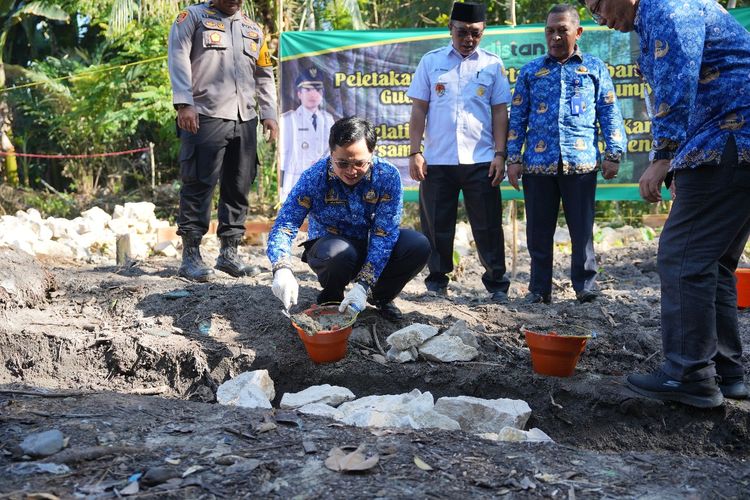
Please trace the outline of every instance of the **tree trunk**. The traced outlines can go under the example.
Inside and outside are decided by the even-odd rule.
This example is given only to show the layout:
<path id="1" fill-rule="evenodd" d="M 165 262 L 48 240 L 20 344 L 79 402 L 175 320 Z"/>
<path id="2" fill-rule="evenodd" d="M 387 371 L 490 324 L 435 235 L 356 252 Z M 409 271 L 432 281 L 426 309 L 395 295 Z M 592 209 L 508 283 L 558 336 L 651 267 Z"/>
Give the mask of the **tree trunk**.
<path id="1" fill-rule="evenodd" d="M 4 94 L 0 94 L 0 150 L 9 154 L 3 158 L 5 166 L 4 170 L 6 181 L 15 188 L 19 183 L 17 159 L 14 153 L 15 149 L 10 138 L 11 133 L 12 119 L 9 106 Z M 0 61 L 0 88 L 5 87 L 5 74 L 3 65 Z"/>

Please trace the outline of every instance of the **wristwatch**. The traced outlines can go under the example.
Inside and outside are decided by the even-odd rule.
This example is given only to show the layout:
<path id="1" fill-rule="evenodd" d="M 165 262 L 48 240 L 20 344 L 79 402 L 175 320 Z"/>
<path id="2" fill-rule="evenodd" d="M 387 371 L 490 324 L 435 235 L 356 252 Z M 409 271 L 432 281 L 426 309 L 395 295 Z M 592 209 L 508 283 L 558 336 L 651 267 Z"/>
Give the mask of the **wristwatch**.
<path id="1" fill-rule="evenodd" d="M 507 151 L 503 150 L 497 150 L 499 151 L 495 151 L 494 156 L 497 157 L 501 157 L 504 159 L 508 158 L 507 157 Z"/>
<path id="2" fill-rule="evenodd" d="M 623 154 L 620 152 L 605 152 L 604 156 L 604 160 L 610 162 L 615 163 L 619 163 Z"/>
<path id="3" fill-rule="evenodd" d="M 184 103 L 174 104 L 175 109 L 179 111 L 180 110 L 186 107 L 188 107 L 191 105 Z"/>

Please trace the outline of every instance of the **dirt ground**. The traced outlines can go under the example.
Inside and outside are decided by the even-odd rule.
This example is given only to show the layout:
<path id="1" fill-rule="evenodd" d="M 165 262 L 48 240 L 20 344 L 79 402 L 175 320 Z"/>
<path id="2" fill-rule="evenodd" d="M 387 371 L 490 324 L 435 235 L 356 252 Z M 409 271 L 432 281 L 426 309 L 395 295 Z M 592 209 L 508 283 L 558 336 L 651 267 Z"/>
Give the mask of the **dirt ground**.
<path id="1" fill-rule="evenodd" d="M 391 332 L 416 321 L 446 328 L 461 318 L 480 334 L 480 357 L 473 362 L 381 364 L 371 358 L 378 348 L 351 344 L 346 359 L 318 366 L 309 360 L 301 342 L 270 291 L 271 273 L 262 247 L 243 247 L 243 254 L 265 270 L 257 276 L 236 279 L 223 275 L 210 284 L 194 284 L 175 277 L 179 261 L 157 257 L 125 268 L 84 266 L 69 262 L 12 261 L 8 266 L 45 284 L 46 295 L 34 289 L 21 299 L 0 302 L 0 411 L 0 498 L 108 498 L 121 495 L 158 498 L 321 497 L 454 497 L 647 498 L 747 498 L 750 485 L 750 402 L 728 401 L 717 409 L 701 410 L 643 399 L 625 387 L 624 374 L 655 368 L 661 361 L 659 329 L 659 285 L 655 264 L 656 243 L 649 242 L 600 253 L 602 299 L 591 304 L 577 304 L 568 280 L 569 256 L 557 251 L 552 305 L 523 305 L 520 300 L 526 292 L 528 259 L 522 250 L 507 307 L 490 303 L 480 281 L 481 270 L 475 254 L 464 259 L 445 299 L 424 294 L 423 275 L 411 282 L 396 302 L 406 315 L 398 325 L 383 320 L 371 308 L 360 315 L 355 326 L 369 327 L 383 344 Z M 556 444 L 493 443 L 462 432 L 360 429 L 288 411 L 249 410 L 215 404 L 216 387 L 242 371 L 267 369 L 276 385 L 276 407 L 283 394 L 326 383 L 350 388 L 357 396 L 404 393 L 416 388 L 440 396 L 506 397 L 527 400 L 533 411 L 528 427 L 540 427 Z M 522 328 L 595 334 L 571 378 L 543 377 L 532 372 Z M 25 473 L 17 446 L 28 434 L 58 428 L 68 439 L 67 448 L 45 461 L 69 466 L 65 474 Z M 328 470 L 323 463 L 332 447 L 361 445 L 381 461 L 367 473 L 345 474 Z M 295 272 L 301 284 L 300 307 L 313 304 L 318 286 L 310 270 L 299 261 Z M 750 346 L 750 309 L 739 312 L 744 347 Z M 142 474 L 137 494 L 131 488 L 120 493 L 137 474 Z M 211 261 L 216 256 L 215 244 L 203 249 Z M 424 471 L 415 456 L 432 468 Z"/>

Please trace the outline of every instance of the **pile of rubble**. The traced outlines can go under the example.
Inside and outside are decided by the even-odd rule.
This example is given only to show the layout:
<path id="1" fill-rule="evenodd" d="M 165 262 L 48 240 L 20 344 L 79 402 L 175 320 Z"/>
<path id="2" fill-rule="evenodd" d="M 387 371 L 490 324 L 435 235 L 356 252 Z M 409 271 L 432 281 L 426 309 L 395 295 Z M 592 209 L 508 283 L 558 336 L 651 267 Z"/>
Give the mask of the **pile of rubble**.
<path id="1" fill-rule="evenodd" d="M 129 241 L 128 254 L 135 259 L 144 259 L 153 253 L 160 253 L 170 256 L 177 256 L 177 251 L 172 241 L 158 241 L 157 235 L 159 228 L 169 228 L 169 221 L 158 219 L 155 215 L 155 204 L 148 202 L 139 202 L 116 206 L 111 215 L 97 207 L 82 212 L 81 216 L 71 220 L 63 218 L 50 217 L 43 219 L 39 211 L 32 208 L 25 211 L 19 211 L 13 216 L 7 215 L 0 217 L 0 246 L 9 246 L 33 255 L 40 255 L 98 263 L 109 263 L 116 258 L 117 237 L 128 235 Z"/>
<path id="2" fill-rule="evenodd" d="M 326 384 L 309 387 L 297 393 L 284 393 L 279 404 L 280 409 L 297 411 L 302 414 L 321 416 L 352 426 L 372 428 L 395 428 L 460 430 L 489 440 L 500 441 L 550 442 L 551 438 L 539 429 L 523 430 L 531 415 L 531 409 L 525 401 L 502 398 L 496 399 L 485 399 L 467 396 L 443 397 L 435 401 L 431 393 L 415 389 L 408 393 L 393 395 L 375 395 L 358 398 L 347 388 Z M 258 370 L 251 372 L 245 372 L 221 385 L 216 393 L 219 404 L 233 405 L 251 408 L 272 408 L 271 402 L 276 396 L 273 381 L 266 370 Z"/>

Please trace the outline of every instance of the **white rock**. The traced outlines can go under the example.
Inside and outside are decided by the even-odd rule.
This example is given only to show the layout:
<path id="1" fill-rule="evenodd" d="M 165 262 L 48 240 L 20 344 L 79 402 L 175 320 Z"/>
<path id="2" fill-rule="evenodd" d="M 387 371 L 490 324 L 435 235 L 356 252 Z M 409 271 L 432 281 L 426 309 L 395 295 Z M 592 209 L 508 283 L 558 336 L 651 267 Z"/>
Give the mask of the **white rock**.
<path id="1" fill-rule="evenodd" d="M 365 345 L 369 346 L 373 345 L 373 340 L 369 329 L 365 327 L 354 327 L 350 336 L 348 340 L 355 342 Z"/>
<path id="2" fill-rule="evenodd" d="M 149 228 L 149 232 L 156 232 L 158 229 L 163 228 L 169 227 L 170 225 L 168 221 L 155 218 L 148 220 Z"/>
<path id="3" fill-rule="evenodd" d="M 451 336 L 443 334 L 432 338 L 427 341 L 418 348 L 421 355 L 428 360 L 444 362 L 463 361 L 468 361 L 474 359 L 479 355 L 479 351 L 474 347 L 465 344 L 459 336 Z"/>
<path id="4" fill-rule="evenodd" d="M 303 414 L 321 416 L 331 418 L 339 421 L 343 419 L 343 414 L 338 409 L 323 403 L 311 403 L 296 409 L 298 412 Z"/>
<path id="5" fill-rule="evenodd" d="M 468 255 L 472 252 L 473 234 L 470 225 L 465 222 L 461 222 L 456 225 L 454 236 L 454 249 L 462 258 Z"/>
<path id="6" fill-rule="evenodd" d="M 57 240 L 49 240 L 47 241 L 38 241 L 33 244 L 33 249 L 36 255 L 46 255 L 51 257 L 60 258 L 71 259 L 75 257 L 75 254 L 69 246 Z"/>
<path id="7" fill-rule="evenodd" d="M 415 352 L 415 348 L 411 348 L 406 350 L 401 350 L 391 347 L 386 354 L 386 360 L 390 362 L 402 363 L 414 361 L 418 358 L 418 352 Z"/>
<path id="8" fill-rule="evenodd" d="M 123 218 L 125 214 L 125 210 L 123 206 L 121 205 L 116 205 L 113 210 L 112 217 L 114 219 L 116 219 Z"/>
<path id="9" fill-rule="evenodd" d="M 388 336 L 386 340 L 390 346 L 394 347 L 399 350 L 404 351 L 412 347 L 417 347 L 430 338 L 438 334 L 438 329 L 432 326 L 417 323 L 408 326 L 395 332 Z"/>
<path id="10" fill-rule="evenodd" d="M 555 244 L 562 245 L 566 245 L 571 243 L 571 238 L 567 227 L 560 227 L 558 226 L 555 231 L 553 239 Z"/>
<path id="11" fill-rule="evenodd" d="M 344 402 L 355 399 L 355 395 L 348 389 L 344 387 L 332 386 L 328 384 L 312 386 L 296 393 L 285 393 L 282 397 L 280 404 L 280 408 L 285 409 L 291 409 L 300 407 L 314 403 L 323 403 L 335 407 Z"/>
<path id="12" fill-rule="evenodd" d="M 257 371 L 245 372 L 230 380 L 223 383 L 217 390 L 217 401 L 222 404 L 239 406 L 251 408 L 271 408 L 270 402 L 275 396 L 275 392 L 273 380 L 270 377 L 267 370 L 255 370 Z"/>
<path id="13" fill-rule="evenodd" d="M 431 393 L 427 392 L 423 393 L 416 389 L 409 393 L 397 395 L 370 396 L 344 403 L 337 408 L 344 416 L 340 419 L 343 423 L 360 427 L 402 427 L 418 429 L 425 428 L 438 428 L 457 431 L 460 427 L 458 422 L 434 411 L 434 399 Z"/>
<path id="14" fill-rule="evenodd" d="M 50 217 L 46 219 L 46 224 L 53 234 L 53 238 L 59 239 L 61 238 L 72 237 L 72 235 L 77 234 L 77 230 L 74 228 L 74 224 L 69 219 Z"/>
<path id="15" fill-rule="evenodd" d="M 168 257 L 177 257 L 178 253 L 173 241 L 168 240 L 156 244 L 153 248 L 154 252 Z"/>
<path id="16" fill-rule="evenodd" d="M 41 214 L 37 209 L 33 208 L 29 208 L 26 212 L 30 220 L 37 222 L 42 222 L 43 218 L 42 220 Z"/>
<path id="17" fill-rule="evenodd" d="M 28 435 L 19 445 L 24 454 L 33 457 L 45 457 L 58 452 L 64 447 L 65 443 L 64 437 L 61 431 L 55 429 Z"/>
<path id="18" fill-rule="evenodd" d="M 124 204 L 124 217 L 146 223 L 146 227 L 148 227 L 148 220 L 155 218 L 154 212 L 155 208 L 154 204 L 150 202 L 130 202 Z"/>
<path id="19" fill-rule="evenodd" d="M 463 431 L 477 433 L 498 433 L 505 427 L 509 426 L 522 430 L 531 414 L 531 409 L 525 401 L 502 398 L 491 400 L 467 396 L 460 396 L 456 397 L 442 397 L 435 403 L 435 411 L 445 415 L 459 423 Z"/>
<path id="20" fill-rule="evenodd" d="M 501 429 L 499 433 L 482 433 L 477 435 L 480 437 L 492 441 L 517 442 L 555 442 L 545 433 L 536 427 L 528 431 L 518 429 L 509 426 Z"/>
<path id="21" fill-rule="evenodd" d="M 110 215 L 100 208 L 95 206 L 85 211 L 81 212 L 81 216 L 85 219 L 94 222 L 98 226 L 104 227 L 112 218 Z"/>
<path id="22" fill-rule="evenodd" d="M 463 342 L 465 344 L 475 348 L 479 348 L 479 344 L 475 334 L 470 330 L 465 320 L 458 320 L 442 334 L 449 336 L 455 336 L 460 338 Z"/>
<path id="23" fill-rule="evenodd" d="M 107 227 L 113 232 L 117 235 L 121 235 L 129 233 L 129 224 L 127 219 L 121 218 L 114 218 L 107 222 Z"/>

